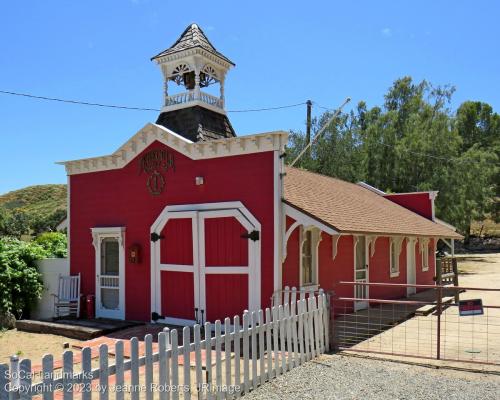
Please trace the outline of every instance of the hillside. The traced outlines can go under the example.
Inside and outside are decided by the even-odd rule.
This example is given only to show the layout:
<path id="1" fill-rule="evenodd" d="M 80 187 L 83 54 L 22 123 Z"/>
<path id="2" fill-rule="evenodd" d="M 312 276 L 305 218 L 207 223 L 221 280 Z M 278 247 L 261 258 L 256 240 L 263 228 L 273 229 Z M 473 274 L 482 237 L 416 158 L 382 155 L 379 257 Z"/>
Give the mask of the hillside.
<path id="1" fill-rule="evenodd" d="M 7 210 L 12 211 L 16 210 L 23 211 L 29 215 L 45 215 L 52 214 L 55 210 L 62 209 L 66 209 L 66 198 L 67 194 L 66 185 L 62 184 L 49 184 L 41 185 L 31 186 L 4 194 L 0 196 L 0 206 Z"/>
<path id="2" fill-rule="evenodd" d="M 16 222 L 12 223 L 22 230 L 24 225 L 32 231 L 41 231 L 53 229 L 64 216 L 66 212 L 67 190 L 65 184 L 49 184 L 41 185 L 31 186 L 0 195 L 0 209 L 7 218 Z M 22 214 L 22 218 L 18 217 Z"/>

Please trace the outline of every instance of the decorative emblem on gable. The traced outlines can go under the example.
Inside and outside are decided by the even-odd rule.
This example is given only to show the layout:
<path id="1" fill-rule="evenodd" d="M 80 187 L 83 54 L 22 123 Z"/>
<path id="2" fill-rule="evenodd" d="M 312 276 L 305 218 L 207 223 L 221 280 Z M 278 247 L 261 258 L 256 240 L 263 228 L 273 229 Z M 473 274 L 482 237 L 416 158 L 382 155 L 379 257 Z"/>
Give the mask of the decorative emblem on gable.
<path id="1" fill-rule="evenodd" d="M 147 182 L 147 187 L 150 193 L 155 196 L 159 195 L 164 191 L 165 185 L 165 179 L 162 173 L 166 173 L 170 169 L 175 170 L 174 154 L 164 149 L 155 149 L 147 152 L 139 159 L 140 174 L 145 173 L 149 175 Z"/>

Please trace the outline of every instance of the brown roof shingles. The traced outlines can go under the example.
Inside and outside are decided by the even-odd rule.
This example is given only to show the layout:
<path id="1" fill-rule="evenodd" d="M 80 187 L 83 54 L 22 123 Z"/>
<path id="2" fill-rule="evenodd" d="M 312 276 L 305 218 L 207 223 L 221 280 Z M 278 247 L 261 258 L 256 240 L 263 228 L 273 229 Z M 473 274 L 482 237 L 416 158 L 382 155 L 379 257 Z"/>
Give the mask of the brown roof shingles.
<path id="1" fill-rule="evenodd" d="M 189 49 L 199 47 L 223 59 L 234 66 L 235 64 L 216 49 L 208 39 L 200 27 L 196 24 L 190 24 L 172 46 L 151 58 L 153 60 L 157 58 L 178 52 Z"/>
<path id="2" fill-rule="evenodd" d="M 296 168 L 287 167 L 284 182 L 284 202 L 318 219 L 341 233 L 364 233 L 453 238 L 461 240 L 462 236 L 450 229 L 429 220 L 359 185 Z"/>

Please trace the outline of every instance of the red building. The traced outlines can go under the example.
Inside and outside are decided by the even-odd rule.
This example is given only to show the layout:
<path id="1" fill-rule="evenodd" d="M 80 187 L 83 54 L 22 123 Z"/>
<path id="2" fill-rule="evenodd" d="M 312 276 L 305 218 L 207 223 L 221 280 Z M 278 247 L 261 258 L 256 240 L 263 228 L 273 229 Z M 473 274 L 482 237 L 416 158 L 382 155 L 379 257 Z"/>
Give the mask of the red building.
<path id="1" fill-rule="evenodd" d="M 388 195 L 364 184 L 354 184 L 285 166 L 283 156 L 287 139 L 287 132 L 273 132 L 237 137 L 224 109 L 224 86 L 226 73 L 234 64 L 215 49 L 198 26 L 194 24 L 187 28 L 174 45 L 153 58 L 163 73 L 165 85 L 165 104 L 156 122 L 147 124 L 111 155 L 64 162 L 68 176 L 70 264 L 72 274 L 81 273 L 83 294 L 96 294 L 96 316 L 122 319 L 155 320 L 181 324 L 215 320 L 268 306 L 272 295 L 286 286 L 333 289 L 339 280 L 369 282 L 432 283 L 435 272 L 435 245 L 439 238 L 461 238 L 456 232 L 434 220 L 434 192 Z M 399 290 L 377 289 L 378 294 L 360 290 L 357 297 L 372 296 L 399 297 L 408 294 Z M 365 302 L 358 302 L 357 308 L 366 306 Z M 171 88 L 185 91 L 168 93 Z"/>

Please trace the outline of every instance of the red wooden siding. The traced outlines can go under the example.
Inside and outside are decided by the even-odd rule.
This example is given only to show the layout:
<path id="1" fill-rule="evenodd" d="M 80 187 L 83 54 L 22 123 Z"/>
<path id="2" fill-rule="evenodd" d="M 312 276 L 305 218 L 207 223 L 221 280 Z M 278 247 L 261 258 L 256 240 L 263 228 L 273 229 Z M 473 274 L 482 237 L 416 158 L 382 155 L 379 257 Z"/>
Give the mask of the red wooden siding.
<path id="1" fill-rule="evenodd" d="M 248 266 L 248 239 L 241 238 L 242 234 L 246 233 L 245 228 L 233 217 L 224 217 L 222 218 L 211 218 L 205 219 L 205 256 L 206 266 Z"/>
<path id="2" fill-rule="evenodd" d="M 70 176 L 70 253 L 71 274 L 82 273 L 82 291 L 84 295 L 95 294 L 95 251 L 92 245 L 91 227 L 120 226 L 126 227 L 125 248 L 137 243 L 141 248 L 141 264 L 130 264 L 126 256 L 125 275 L 125 319 L 150 320 L 151 313 L 150 306 L 151 295 L 150 290 L 150 228 L 165 206 L 170 205 L 241 201 L 262 225 L 261 236 L 261 307 L 268 307 L 273 290 L 274 217 L 273 200 L 274 181 L 273 176 L 273 152 L 268 152 L 228 157 L 199 160 L 193 160 L 156 141 L 125 167 L 120 169 L 74 175 Z M 164 192 L 156 197 L 150 194 L 146 185 L 148 175 L 138 173 L 139 156 L 153 149 L 167 149 L 174 155 L 175 167 L 164 174 L 166 186 Z M 205 183 L 199 186 L 195 184 L 195 176 L 203 176 Z"/>
<path id="3" fill-rule="evenodd" d="M 283 287 L 287 286 L 292 287 L 299 287 L 300 283 L 299 266 L 300 264 L 299 259 L 300 255 L 299 242 L 299 234 L 300 230 L 298 226 L 292 233 L 287 243 L 287 256 L 283 264 L 282 269 L 282 275 Z M 286 219 L 286 230 L 293 224 L 294 220 L 288 216 Z"/>
<path id="4" fill-rule="evenodd" d="M 344 281 L 353 281 L 354 277 L 354 261 L 353 236 L 341 236 L 338 241 L 337 246 L 337 254 L 335 260 L 333 260 L 332 253 L 332 238 L 330 235 L 323 233 L 322 240 L 319 245 L 319 278 L 320 286 L 327 291 L 333 291 L 337 296 L 350 297 L 354 296 L 352 286 L 340 285 L 337 282 Z"/>
<path id="5" fill-rule="evenodd" d="M 352 287 L 339 285 L 338 282 L 343 281 L 352 281 L 354 278 L 354 259 L 353 240 L 352 236 L 341 236 L 337 244 L 337 255 L 334 261 L 332 257 L 332 236 L 322 232 L 322 239 L 318 248 L 318 272 L 319 286 L 327 291 L 333 291 L 340 296 L 347 296 L 352 297 Z M 297 227 L 291 234 L 287 244 L 287 256 L 283 264 L 282 276 L 283 280 L 283 286 L 295 287 L 299 287 L 300 282 L 299 239 L 300 231 Z M 287 230 L 294 220 L 287 216 Z"/>
<path id="6" fill-rule="evenodd" d="M 194 288 L 193 273 L 184 272 L 161 271 L 161 285 L 162 295 L 161 300 L 162 314 L 166 316 L 171 317 L 193 320 L 195 316 L 194 309 Z M 148 303 L 142 302 L 143 308 Z"/>
<path id="7" fill-rule="evenodd" d="M 168 221 L 161 233 L 165 238 L 160 241 L 161 255 L 160 259 L 162 264 L 193 265 L 193 247 L 192 224 L 192 218 L 183 218 L 181 219 L 172 219 Z"/>
<path id="8" fill-rule="evenodd" d="M 211 266 L 248 266 L 248 240 L 240 237 L 246 231 L 237 219 L 233 217 L 205 218 L 205 256 L 207 268 Z M 218 319 L 223 320 L 226 316 L 242 315 L 244 310 L 248 308 L 248 275 L 238 274 L 206 274 L 206 320 L 213 322 Z"/>
<path id="9" fill-rule="evenodd" d="M 222 322 L 225 317 L 238 315 L 242 316 L 242 312 L 248 308 L 248 275 L 228 274 L 208 274 L 206 277 L 206 320 L 213 322 L 219 318 Z"/>
<path id="10" fill-rule="evenodd" d="M 432 213 L 433 203 L 428 192 L 424 192 L 420 193 L 396 194 L 388 194 L 383 196 L 385 197 L 393 202 L 402 206 L 428 219 L 432 220 Z"/>
<path id="11" fill-rule="evenodd" d="M 319 286 L 328 291 L 333 291 L 339 297 L 353 297 L 353 286 L 339 285 L 339 281 L 354 281 L 354 264 L 353 237 L 348 235 L 341 236 L 337 245 L 337 257 L 332 261 L 332 237 L 324 233 L 318 249 L 319 264 L 318 268 L 319 278 Z M 379 237 L 376 241 L 374 254 L 369 259 L 369 282 L 407 284 L 407 239 L 403 240 L 399 260 L 399 275 L 395 277 L 390 277 L 390 255 L 389 251 L 390 237 Z M 300 282 L 299 273 L 299 227 L 291 235 L 287 244 L 287 257 L 283 265 L 283 286 L 298 287 Z M 422 272 L 420 247 L 416 244 L 416 284 L 433 284 L 435 273 L 435 257 L 433 239 L 429 243 L 429 271 Z M 369 295 L 373 298 L 392 299 L 406 296 L 406 288 L 380 287 L 373 287 L 369 288 Z M 294 222 L 287 216 L 287 228 Z"/>
<path id="12" fill-rule="evenodd" d="M 399 259 L 399 276 L 395 277 L 390 277 L 390 237 L 379 237 L 376 241 L 374 255 L 370 258 L 369 271 L 369 276 L 370 282 L 391 283 L 396 283 L 407 284 L 407 261 L 406 240 L 403 240 L 401 247 L 401 251 Z M 401 287 L 397 288 L 391 287 L 370 287 L 369 295 L 371 298 L 392 299 L 400 298 L 406 296 L 406 287 Z"/>

